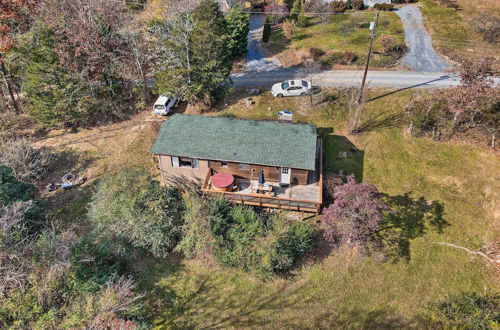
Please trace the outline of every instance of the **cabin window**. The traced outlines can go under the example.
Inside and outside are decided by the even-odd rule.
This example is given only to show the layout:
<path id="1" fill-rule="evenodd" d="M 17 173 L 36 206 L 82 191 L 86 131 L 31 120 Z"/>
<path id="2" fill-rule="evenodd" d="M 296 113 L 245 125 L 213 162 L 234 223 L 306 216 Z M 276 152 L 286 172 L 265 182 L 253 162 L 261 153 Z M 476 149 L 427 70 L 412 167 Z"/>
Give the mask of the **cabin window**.
<path id="1" fill-rule="evenodd" d="M 220 162 L 220 166 L 224 168 L 227 168 L 228 167 L 228 163 L 226 162 Z"/>
<path id="2" fill-rule="evenodd" d="M 248 169 L 246 170 L 250 169 L 250 164 L 240 163 L 239 166 L 241 169 Z"/>
<path id="3" fill-rule="evenodd" d="M 194 159 L 193 157 L 192 162 L 192 166 L 193 168 L 197 168 L 199 167 L 198 163 L 198 159 Z"/>
<path id="4" fill-rule="evenodd" d="M 193 159 L 189 158 L 179 158 L 179 166 L 182 167 L 187 167 L 192 168 L 193 166 Z"/>

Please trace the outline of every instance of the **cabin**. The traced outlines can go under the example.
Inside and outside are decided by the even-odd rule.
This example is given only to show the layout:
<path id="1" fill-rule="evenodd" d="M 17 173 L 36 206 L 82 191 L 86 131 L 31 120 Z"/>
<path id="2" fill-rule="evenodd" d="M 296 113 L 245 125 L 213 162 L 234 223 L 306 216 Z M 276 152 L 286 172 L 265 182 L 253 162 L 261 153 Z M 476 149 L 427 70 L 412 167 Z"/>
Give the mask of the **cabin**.
<path id="1" fill-rule="evenodd" d="M 162 183 L 170 185 L 195 186 L 200 187 L 202 192 L 209 196 L 222 195 L 231 202 L 249 205 L 309 212 L 319 212 L 322 202 L 322 145 L 317 133 L 317 129 L 314 125 L 268 121 L 247 120 L 228 117 L 217 117 L 193 115 L 175 114 L 168 120 L 164 121 L 152 149 L 152 153 L 160 171 Z"/>

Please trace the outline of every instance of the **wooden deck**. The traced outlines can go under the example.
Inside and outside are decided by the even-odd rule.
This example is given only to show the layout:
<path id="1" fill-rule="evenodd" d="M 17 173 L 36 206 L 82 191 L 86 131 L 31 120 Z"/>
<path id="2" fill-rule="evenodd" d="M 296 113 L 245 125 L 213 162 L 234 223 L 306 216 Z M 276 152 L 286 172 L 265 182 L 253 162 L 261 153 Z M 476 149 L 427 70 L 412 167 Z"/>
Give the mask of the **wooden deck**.
<path id="1" fill-rule="evenodd" d="M 252 186 L 258 182 L 257 180 L 252 180 L 245 178 L 237 177 L 235 181 L 238 190 L 231 192 L 225 192 L 215 191 L 210 184 L 210 168 L 207 172 L 202 188 L 203 193 L 210 196 L 222 195 L 228 200 L 234 203 L 272 208 L 285 209 L 299 211 L 319 213 L 321 208 L 322 200 L 323 179 L 322 172 L 322 150 L 320 141 L 318 148 L 318 161 L 317 172 L 310 179 L 307 185 L 291 185 L 285 188 L 280 186 L 276 183 L 273 184 L 273 196 L 257 193 L 252 190 Z"/>

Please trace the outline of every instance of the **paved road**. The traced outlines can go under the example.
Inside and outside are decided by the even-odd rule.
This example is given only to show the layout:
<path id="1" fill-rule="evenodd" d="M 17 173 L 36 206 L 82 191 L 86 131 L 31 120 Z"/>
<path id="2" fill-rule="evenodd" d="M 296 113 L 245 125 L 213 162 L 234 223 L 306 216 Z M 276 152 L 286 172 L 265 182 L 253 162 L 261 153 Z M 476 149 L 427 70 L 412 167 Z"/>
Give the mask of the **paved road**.
<path id="1" fill-rule="evenodd" d="M 430 72 L 434 73 L 443 72 L 451 68 L 450 64 L 439 56 L 435 51 L 432 44 L 432 40 L 430 36 L 426 31 L 423 24 L 423 18 L 419 7 L 412 5 L 407 5 L 398 9 L 396 13 L 401 19 L 404 27 L 406 43 L 409 49 L 408 53 L 403 58 L 400 65 L 407 68 L 422 72 Z"/>
<path id="2" fill-rule="evenodd" d="M 367 84 L 371 87 L 384 87 L 407 88 L 411 87 L 420 88 L 446 88 L 457 85 L 458 81 L 447 74 L 443 72 L 439 73 L 426 73 L 410 71 L 369 71 L 367 78 Z M 289 79 L 300 79 L 304 78 L 298 69 L 278 69 L 276 70 L 257 73 L 250 72 L 234 74 L 232 76 L 234 83 L 237 88 L 266 88 L 270 86 L 274 83 Z M 316 75 L 313 80 L 314 85 L 325 87 L 355 87 L 360 86 L 362 78 L 363 71 L 359 70 L 332 70 L 330 71 L 324 71 Z"/>
<path id="3" fill-rule="evenodd" d="M 262 36 L 263 28 L 265 21 L 265 15 L 254 14 L 250 18 L 250 31 L 248 35 L 247 58 L 247 70 L 259 72 L 274 70 L 281 68 L 281 64 L 276 58 L 270 57 L 266 57 L 262 47 Z"/>

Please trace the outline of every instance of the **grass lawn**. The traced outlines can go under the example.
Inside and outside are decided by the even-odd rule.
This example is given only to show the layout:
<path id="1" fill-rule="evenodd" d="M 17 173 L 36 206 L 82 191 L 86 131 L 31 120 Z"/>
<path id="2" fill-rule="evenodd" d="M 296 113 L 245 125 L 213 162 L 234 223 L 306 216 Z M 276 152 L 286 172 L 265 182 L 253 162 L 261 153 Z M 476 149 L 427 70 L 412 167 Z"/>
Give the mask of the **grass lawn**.
<path id="1" fill-rule="evenodd" d="M 434 45 L 438 51 L 452 58 L 463 56 L 475 58 L 480 58 L 486 56 L 492 56 L 499 60 L 500 46 L 496 44 L 491 45 L 483 41 L 482 37 L 474 32 L 472 28 L 472 23 L 475 17 L 482 11 L 500 16 L 500 6 L 498 6 L 498 2 L 493 0 L 479 1 L 462 0 L 458 2 L 460 6 L 459 10 L 444 7 L 432 0 L 420 0 L 419 2 L 424 16 L 427 30 L 431 33 Z"/>
<path id="2" fill-rule="evenodd" d="M 367 50 L 368 50 L 370 40 L 369 22 L 373 21 L 376 13 L 369 10 L 352 14 L 340 14 L 323 18 L 323 23 L 321 17 L 312 17 L 308 19 L 309 25 L 306 27 L 297 27 L 291 40 L 287 40 L 280 29 L 274 29 L 270 42 L 267 48 L 274 53 L 283 53 L 277 57 L 283 59 L 287 56 L 290 56 L 290 51 L 305 50 L 312 48 L 319 48 L 326 52 L 340 52 L 347 51 L 354 52 L 358 58 L 352 65 L 361 65 L 365 63 Z M 379 20 L 378 31 L 378 37 L 385 35 L 391 35 L 395 37 L 398 44 L 404 45 L 404 32 L 402 24 L 399 18 L 395 13 L 389 12 L 381 12 Z M 384 67 L 390 65 L 391 60 L 390 56 L 384 56 L 375 54 L 371 63 L 372 67 Z M 374 45 L 374 52 L 382 52 L 382 47 L 377 38 Z M 344 35 L 339 27 L 348 24 L 354 24 L 351 28 L 346 30 Z"/>
<path id="3" fill-rule="evenodd" d="M 354 328 L 423 327 L 420 313 L 425 305 L 450 293 L 473 291 L 480 293 L 500 290 L 493 271 L 479 259 L 457 249 L 435 243 L 448 242 L 475 249 L 499 237 L 500 158 L 490 150 L 464 145 L 437 142 L 405 136 L 403 127 L 396 120 L 413 91 L 405 91 L 367 103 L 363 117 L 366 133 L 355 136 L 346 136 L 346 114 L 339 110 L 331 112 L 326 104 L 309 107 L 307 98 L 274 99 L 268 93 L 254 97 L 256 104 L 251 108 L 245 107 L 243 94 L 231 100 L 227 109 L 209 115 L 228 115 L 256 119 L 276 119 L 276 111 L 287 108 L 295 112 L 295 120 L 313 123 L 322 128 L 322 135 L 326 142 L 324 151 L 326 170 L 336 172 L 341 169 L 346 173 L 355 173 L 365 181 L 373 183 L 383 192 L 391 196 L 408 195 L 443 204 L 447 226 L 441 234 L 429 223 L 425 223 L 425 233 L 410 241 L 410 260 L 396 263 L 383 263 L 373 258 L 362 257 L 349 250 L 332 251 L 325 257 L 305 262 L 288 277 L 261 282 L 247 272 L 204 265 L 198 261 L 180 259 L 167 261 L 143 260 L 134 267 L 140 286 L 149 292 L 144 300 L 150 316 L 160 328 L 211 327 L 250 328 L 324 328 L 337 327 Z M 129 164 L 150 164 L 149 152 L 155 133 L 154 125 L 147 120 L 152 114 L 141 114 L 130 121 L 98 129 L 85 130 L 75 134 L 52 135 L 37 144 L 92 153 L 94 159 L 84 171 L 95 174 L 93 179 Z M 339 151 L 347 151 L 352 144 L 361 151 L 346 158 L 339 157 Z M 86 198 L 75 199 L 74 213 L 81 214 Z M 372 97 L 384 92 L 378 90 L 370 92 Z"/>

